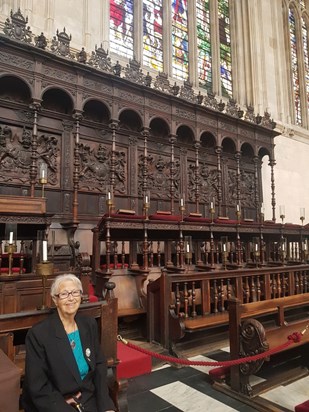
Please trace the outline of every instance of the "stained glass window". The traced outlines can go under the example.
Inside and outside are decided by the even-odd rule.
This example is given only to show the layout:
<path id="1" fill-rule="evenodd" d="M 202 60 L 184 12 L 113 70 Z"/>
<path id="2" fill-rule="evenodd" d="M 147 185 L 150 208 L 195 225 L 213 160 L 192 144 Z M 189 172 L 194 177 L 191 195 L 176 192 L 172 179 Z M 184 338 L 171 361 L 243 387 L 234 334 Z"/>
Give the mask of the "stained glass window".
<path id="1" fill-rule="evenodd" d="M 163 23 L 162 0 L 143 0 L 143 64 L 159 71 L 163 71 Z"/>
<path id="2" fill-rule="evenodd" d="M 303 43 L 304 57 L 305 77 L 305 85 L 307 98 L 308 106 L 309 108 L 309 51 L 308 46 L 309 48 L 308 41 L 308 31 L 306 23 L 303 17 L 302 20 L 302 37 Z"/>
<path id="3" fill-rule="evenodd" d="M 172 71 L 173 77 L 178 78 L 176 79 L 186 80 L 188 77 L 189 49 L 188 51 L 188 19 L 187 0 L 172 0 L 171 7 L 172 5 Z"/>
<path id="4" fill-rule="evenodd" d="M 212 88 L 212 66 L 210 28 L 210 19 L 209 0 L 196 0 L 197 37 L 198 57 L 198 67 L 199 85 L 209 90 L 213 89 Z"/>
<path id="5" fill-rule="evenodd" d="M 229 0 L 218 0 L 219 35 L 220 49 L 220 67 L 221 85 L 221 89 L 222 95 L 228 97 L 232 97 L 232 70 L 231 47 L 230 31 L 229 8 Z"/>
<path id="6" fill-rule="evenodd" d="M 295 111 L 295 120 L 297 124 L 301 124 L 302 122 L 301 110 L 300 91 L 299 79 L 297 47 L 296 28 L 294 12 L 290 7 L 289 12 L 289 27 L 290 41 L 291 57 L 292 73 L 293 89 L 294 93 Z"/>
<path id="7" fill-rule="evenodd" d="M 110 51 L 129 58 L 133 58 L 133 0 L 110 0 Z"/>

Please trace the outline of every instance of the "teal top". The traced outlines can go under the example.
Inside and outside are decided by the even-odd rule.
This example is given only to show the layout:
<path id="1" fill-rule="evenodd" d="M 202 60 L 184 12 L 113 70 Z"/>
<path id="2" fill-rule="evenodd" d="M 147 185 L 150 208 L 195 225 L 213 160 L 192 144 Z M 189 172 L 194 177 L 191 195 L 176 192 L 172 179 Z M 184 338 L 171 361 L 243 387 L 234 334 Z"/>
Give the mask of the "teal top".
<path id="1" fill-rule="evenodd" d="M 75 331 L 67 335 L 70 342 L 71 347 L 78 367 L 80 373 L 81 379 L 84 379 L 87 374 L 89 370 L 89 367 L 86 361 L 84 356 L 81 342 L 80 335 L 78 330 Z"/>

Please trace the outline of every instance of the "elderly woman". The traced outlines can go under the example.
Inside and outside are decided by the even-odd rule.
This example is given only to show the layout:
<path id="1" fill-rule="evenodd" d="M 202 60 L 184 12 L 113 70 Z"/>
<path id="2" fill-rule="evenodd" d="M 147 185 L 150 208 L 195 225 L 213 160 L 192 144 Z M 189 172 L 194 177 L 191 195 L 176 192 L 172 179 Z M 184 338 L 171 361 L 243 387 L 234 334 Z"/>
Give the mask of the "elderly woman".
<path id="1" fill-rule="evenodd" d="M 108 394 L 107 379 L 107 368 L 106 361 L 100 349 L 97 326 L 95 319 L 81 316 L 77 312 L 81 302 L 82 288 L 80 280 L 72 274 L 59 275 L 54 281 L 51 287 L 51 295 L 56 307 L 56 311 L 44 320 L 36 325 L 28 332 L 26 340 L 26 355 L 25 378 L 23 392 L 23 405 L 25 412 L 70 412 L 76 410 L 88 412 L 109 412 L 117 410 Z"/>

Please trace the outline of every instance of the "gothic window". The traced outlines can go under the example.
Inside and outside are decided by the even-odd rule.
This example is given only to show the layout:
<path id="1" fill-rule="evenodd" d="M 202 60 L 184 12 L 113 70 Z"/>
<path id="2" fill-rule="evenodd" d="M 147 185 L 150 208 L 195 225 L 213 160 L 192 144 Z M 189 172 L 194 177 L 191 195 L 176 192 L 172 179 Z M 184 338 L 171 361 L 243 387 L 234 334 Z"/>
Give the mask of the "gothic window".
<path id="1" fill-rule="evenodd" d="M 212 50 L 211 45 L 210 20 L 209 0 L 197 0 L 196 5 L 197 33 L 198 61 L 198 69 L 199 85 L 211 91 L 212 87 L 212 58 L 211 54 Z"/>
<path id="2" fill-rule="evenodd" d="M 133 0 L 110 0 L 110 51 L 118 54 L 127 58 L 133 58 Z"/>
<path id="3" fill-rule="evenodd" d="M 229 12 L 229 0 L 218 0 L 219 35 L 220 47 L 220 66 L 221 88 L 222 95 L 226 97 L 232 97 L 232 72 L 231 49 L 230 27 Z"/>
<path id="4" fill-rule="evenodd" d="M 188 19 L 187 0 L 172 0 L 171 4 L 172 26 L 172 74 L 174 78 L 185 80 L 188 78 L 189 50 L 188 49 Z"/>
<path id="5" fill-rule="evenodd" d="M 308 46 L 309 48 L 308 39 L 308 31 L 306 22 L 304 18 L 302 16 L 302 37 L 304 53 L 304 57 L 305 75 L 305 84 L 307 100 L 307 104 L 309 105 L 309 51 Z"/>
<path id="6" fill-rule="evenodd" d="M 154 69 L 158 71 L 163 71 L 163 15 L 162 0 L 143 0 L 143 64 Z"/>
<path id="7" fill-rule="evenodd" d="M 297 41 L 296 30 L 295 15 L 294 11 L 291 7 L 289 10 L 289 30 L 290 38 L 291 60 L 292 78 L 294 95 L 295 109 L 295 119 L 297 124 L 301 124 L 302 122 L 301 114 L 300 95 L 299 73 L 298 62 L 298 55 L 297 48 L 298 46 Z"/>

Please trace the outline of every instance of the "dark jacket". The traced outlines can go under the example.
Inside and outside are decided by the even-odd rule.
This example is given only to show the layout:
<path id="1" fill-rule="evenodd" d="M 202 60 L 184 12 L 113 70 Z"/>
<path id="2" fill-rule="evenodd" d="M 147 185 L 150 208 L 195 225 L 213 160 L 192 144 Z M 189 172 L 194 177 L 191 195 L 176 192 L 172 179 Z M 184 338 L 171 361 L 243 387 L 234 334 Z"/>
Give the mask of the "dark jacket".
<path id="1" fill-rule="evenodd" d="M 26 412 L 72 412 L 73 408 L 65 402 L 65 397 L 76 394 L 79 390 L 82 394 L 82 402 L 85 406 L 86 411 L 92 412 L 91 404 L 96 403 L 96 411 L 117 410 L 108 394 L 107 381 L 107 371 L 106 360 L 100 349 L 96 322 L 93 318 L 76 315 L 75 320 L 79 330 L 84 355 L 89 367 L 89 371 L 86 377 L 82 381 L 67 335 L 56 310 L 48 318 L 34 326 L 28 333 L 26 339 L 26 365 L 23 392 L 23 406 Z"/>

